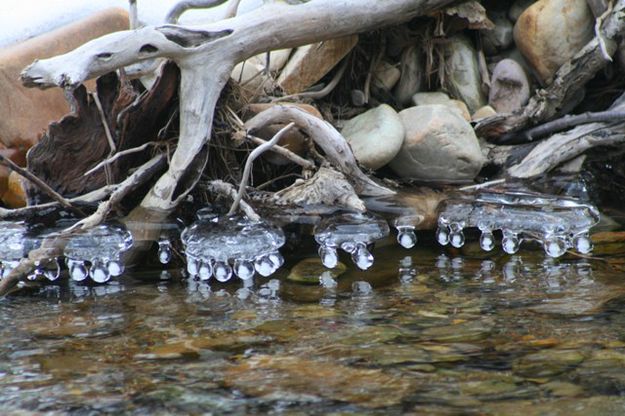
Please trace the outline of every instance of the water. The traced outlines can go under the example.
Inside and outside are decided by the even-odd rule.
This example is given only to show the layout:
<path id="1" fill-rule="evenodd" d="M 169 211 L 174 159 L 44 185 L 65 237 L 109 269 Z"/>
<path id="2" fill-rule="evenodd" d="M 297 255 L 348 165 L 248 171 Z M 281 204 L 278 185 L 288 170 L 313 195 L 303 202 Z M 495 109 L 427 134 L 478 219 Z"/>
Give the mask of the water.
<path id="1" fill-rule="evenodd" d="M 0 302 L 0 406 L 4 414 L 27 412 L 53 414 L 243 414 L 258 413 L 310 414 L 345 413 L 397 414 L 405 411 L 417 414 L 620 414 L 625 402 L 625 286 L 622 278 L 625 268 L 620 255 L 596 260 L 563 256 L 555 260 L 529 247 L 510 257 L 497 250 L 484 255 L 476 238 L 468 238 L 462 252 L 438 247 L 424 233 L 415 249 L 405 250 L 390 237 L 377 243 L 375 263 L 365 272 L 353 265 L 349 254 L 340 252 L 338 260 L 348 268 L 336 278 L 319 269 L 319 285 L 303 285 L 286 279 L 288 272 L 301 257 L 317 258 L 312 241 L 269 279 L 256 277 L 249 283 L 238 279 L 224 284 L 184 278 L 174 269 L 163 277 L 159 271 L 123 276 L 103 286 L 88 286 L 73 282 L 50 286 L 35 296 L 12 298 Z"/>

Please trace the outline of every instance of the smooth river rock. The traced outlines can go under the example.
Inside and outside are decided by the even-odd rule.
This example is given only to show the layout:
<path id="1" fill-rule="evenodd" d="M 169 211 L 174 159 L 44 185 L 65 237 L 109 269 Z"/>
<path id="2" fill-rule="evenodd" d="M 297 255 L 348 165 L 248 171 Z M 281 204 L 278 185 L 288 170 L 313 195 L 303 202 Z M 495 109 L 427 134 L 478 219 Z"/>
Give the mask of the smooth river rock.
<path id="1" fill-rule="evenodd" d="M 400 69 L 401 75 L 398 83 L 395 88 L 394 95 L 397 102 L 402 105 L 409 105 L 414 94 L 421 90 L 425 77 L 424 61 L 420 47 L 415 45 L 405 48 L 401 57 Z"/>
<path id="2" fill-rule="evenodd" d="M 479 172 L 485 161 L 476 136 L 470 124 L 459 113 L 443 105 L 424 105 L 405 109 L 399 113 L 406 132 L 404 142 L 398 154 L 390 163 L 390 167 L 401 177 L 433 181 L 441 181 L 450 182 L 472 180 Z"/>
<path id="3" fill-rule="evenodd" d="M 493 72 L 491 80 L 491 87 L 489 95 L 489 105 L 495 109 L 498 113 L 510 113 L 522 107 L 528 102 L 530 95 L 529 82 L 528 78 L 523 69 L 517 62 L 511 59 L 504 59 L 497 64 Z"/>
<path id="4" fill-rule="evenodd" d="M 472 113 L 487 103 L 481 88 L 481 75 L 480 75 L 476 51 L 471 42 L 467 37 L 460 35 L 449 37 L 448 42 L 445 48 L 445 60 L 446 70 L 448 75 L 445 79 L 445 86 L 452 97 L 462 100 L 468 107 Z"/>
<path id="5" fill-rule="evenodd" d="M 398 153 L 404 140 L 405 131 L 402 121 L 393 108 L 385 103 L 346 122 L 341 132 L 350 145 L 355 156 L 359 163 L 370 169 L 378 169 L 390 162 Z"/>
<path id="6" fill-rule="evenodd" d="M 540 0 L 525 10 L 518 19 L 514 28 L 514 39 L 518 48 L 536 73 L 543 84 L 549 84 L 559 67 L 569 60 L 585 45 L 594 37 L 594 18 L 586 0 Z"/>
<path id="7" fill-rule="evenodd" d="M 500 13 L 493 13 L 492 16 L 489 16 L 495 25 L 494 29 L 488 30 L 480 30 L 483 48 L 485 54 L 490 56 L 507 49 L 513 44 L 513 24 L 508 19 L 504 13 L 498 12 Z"/>

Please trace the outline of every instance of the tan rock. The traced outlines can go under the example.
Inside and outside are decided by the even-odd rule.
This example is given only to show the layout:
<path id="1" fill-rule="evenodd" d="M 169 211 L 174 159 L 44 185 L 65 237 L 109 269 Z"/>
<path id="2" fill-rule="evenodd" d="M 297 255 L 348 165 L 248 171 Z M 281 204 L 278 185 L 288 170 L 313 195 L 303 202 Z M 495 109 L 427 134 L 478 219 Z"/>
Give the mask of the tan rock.
<path id="1" fill-rule="evenodd" d="M 592 13 L 585 0 L 540 0 L 529 7 L 519 16 L 514 28 L 514 38 L 517 46 L 543 84 L 549 84 L 553 76 L 560 66 L 569 60 L 586 44 L 592 39 L 594 32 L 594 19 Z"/>
<path id="2" fill-rule="evenodd" d="M 472 115 L 472 121 L 476 121 L 485 118 L 493 116 L 497 114 L 496 110 L 492 108 L 493 107 L 487 105 L 480 108 Z"/>
<path id="3" fill-rule="evenodd" d="M 449 107 L 442 105 L 424 105 L 405 109 L 399 113 L 405 128 L 405 137 L 402 147 L 396 157 L 388 164 L 400 177 L 434 181 L 452 182 L 472 180 L 479 172 L 485 161 L 476 136 L 470 124 L 456 111 L 449 111 Z"/>
<path id="4" fill-rule="evenodd" d="M 438 104 L 447 105 L 450 100 L 449 96 L 443 92 L 418 92 L 412 96 L 412 102 L 415 106 L 424 105 Z"/>
<path id="5" fill-rule="evenodd" d="M 266 74 L 266 53 L 262 53 L 237 64 L 234 68 L 231 74 L 231 78 L 240 84 L 249 99 L 272 89 L 274 86 L 273 76 Z M 275 73 L 283 68 L 287 61 L 292 49 L 280 49 L 282 50 L 271 51 L 270 56 L 269 69 L 271 73 Z"/>
<path id="6" fill-rule="evenodd" d="M 125 10 L 115 8 L 100 12 L 90 17 L 26 41 L 0 50 L 0 110 L 0 142 L 10 148 L 27 148 L 36 143 L 50 122 L 58 120 L 69 111 L 62 89 L 56 88 L 43 90 L 24 88 L 19 81 L 19 74 L 24 68 L 35 60 L 65 53 L 74 49 L 92 39 L 111 32 L 128 29 L 128 15 Z"/>
<path id="7" fill-rule="evenodd" d="M 294 94 L 305 90 L 316 83 L 325 75 L 344 57 L 349 53 L 356 44 L 358 39 L 357 35 L 352 35 L 346 37 L 313 44 L 297 48 L 292 57 L 291 57 L 278 78 L 277 83 L 287 94 Z"/>
<path id="8" fill-rule="evenodd" d="M 373 75 L 373 83 L 375 87 L 388 91 L 392 90 L 392 88 L 396 85 L 400 78 L 401 74 L 400 70 L 395 66 L 390 63 L 385 61 L 381 61 L 374 70 Z"/>

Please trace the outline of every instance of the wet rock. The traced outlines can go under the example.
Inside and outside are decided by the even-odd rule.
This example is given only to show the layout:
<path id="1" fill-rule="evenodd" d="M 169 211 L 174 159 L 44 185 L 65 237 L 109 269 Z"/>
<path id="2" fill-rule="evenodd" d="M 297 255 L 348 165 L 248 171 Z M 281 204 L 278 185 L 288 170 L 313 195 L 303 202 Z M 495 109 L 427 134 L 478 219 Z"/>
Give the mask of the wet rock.
<path id="1" fill-rule="evenodd" d="M 313 284 L 320 284 L 320 277 L 329 277 L 333 279 L 337 278 L 345 272 L 347 268 L 340 260 L 333 269 L 328 269 L 324 266 L 319 258 L 305 258 L 296 264 L 291 270 L 287 278 L 289 280 L 300 283 Z"/>
<path id="2" fill-rule="evenodd" d="M 548 84 L 557 70 L 572 57 L 588 42 L 592 39 L 594 19 L 590 10 L 585 0 L 540 0 L 525 10 L 519 18 L 514 27 L 514 38 L 518 48 L 536 73 L 543 84 Z"/>
<path id="3" fill-rule="evenodd" d="M 293 94 L 298 92 L 302 92 L 317 82 L 325 75 L 344 57 L 350 52 L 357 42 L 358 37 L 354 35 L 305 46 L 297 48 L 282 71 L 276 82 L 286 94 Z"/>
<path id="4" fill-rule="evenodd" d="M 539 378 L 550 377 L 571 370 L 584 361 L 584 356 L 581 352 L 574 350 L 550 349 L 526 355 L 513 363 L 513 369 L 514 373 L 528 378 Z"/>
<path id="5" fill-rule="evenodd" d="M 462 342 L 482 340 L 489 336 L 490 332 L 492 331 L 493 323 L 487 320 L 479 321 L 466 322 L 453 325 L 441 326 L 437 326 L 425 329 L 422 333 L 422 337 L 426 339 L 441 342 Z"/>
<path id="6" fill-rule="evenodd" d="M 473 113 L 472 117 L 472 121 L 476 121 L 485 118 L 493 116 L 497 114 L 496 110 L 490 106 L 487 105 L 478 109 L 478 110 Z"/>
<path id="7" fill-rule="evenodd" d="M 401 75 L 398 83 L 395 88 L 394 95 L 397 102 L 402 105 L 409 105 L 413 96 L 422 88 L 424 77 L 424 71 L 423 60 L 420 52 L 420 48 L 416 46 L 411 46 L 404 50 L 401 57 L 400 69 Z"/>
<path id="8" fill-rule="evenodd" d="M 405 133 L 401 118 L 392 107 L 383 104 L 360 115 L 346 122 L 341 132 L 350 145 L 358 162 L 369 169 L 378 169 L 390 162 L 398 153 L 403 143 Z"/>
<path id="9" fill-rule="evenodd" d="M 491 30 L 480 30 L 483 50 L 486 55 L 493 55 L 509 48 L 513 42 L 513 26 L 504 13 L 494 13 L 490 18 L 496 26 Z"/>
<path id="10" fill-rule="evenodd" d="M 495 109 L 498 113 L 510 113 L 524 106 L 528 101 L 530 96 L 529 81 L 522 67 L 515 61 L 511 59 L 504 59 L 497 64 L 493 72 L 491 82 L 491 87 L 489 95 L 489 105 Z"/>
<path id="11" fill-rule="evenodd" d="M 580 386 L 572 383 L 557 381 L 552 381 L 543 385 L 542 384 L 542 388 L 549 392 L 552 396 L 561 397 L 577 397 L 582 394 L 584 389 Z"/>
<path id="12" fill-rule="evenodd" d="M 413 103 L 416 106 L 438 104 L 443 105 L 447 105 L 451 99 L 446 93 L 442 92 L 422 92 L 414 94 L 411 98 Z"/>
<path id="13" fill-rule="evenodd" d="M 537 1 L 535 0 L 515 0 L 510 7 L 508 11 L 508 17 L 512 22 L 516 22 L 521 14 L 529 7 Z"/>
<path id="14" fill-rule="evenodd" d="M 401 75 L 400 70 L 395 66 L 385 61 L 381 61 L 376 67 L 373 72 L 373 86 L 380 89 L 388 91 L 392 90 L 399 80 Z"/>
<path id="15" fill-rule="evenodd" d="M 21 71 L 35 60 L 62 54 L 74 49 L 92 39 L 114 31 L 128 29 L 128 15 L 125 10 L 116 8 L 103 11 L 90 17 L 10 47 L 5 48 L 0 51 L 0 108 L 0 140 L 6 147 L 27 149 L 38 141 L 50 122 L 58 120 L 70 111 L 62 89 L 54 88 L 44 90 L 23 87 L 18 79 Z"/>
<path id="16" fill-rule="evenodd" d="M 224 376 L 224 384 L 230 388 L 235 388 L 248 395 L 259 397 L 267 397 L 278 393 L 282 397 L 286 394 L 301 394 L 349 403 L 368 408 L 383 408 L 399 404 L 405 397 L 413 392 L 414 387 L 410 381 L 383 372 L 379 370 L 358 369 L 331 362 L 307 359 L 293 356 L 267 355 L 256 355 L 245 359 L 227 370 Z"/>
<path id="17" fill-rule="evenodd" d="M 474 111 L 486 104 L 486 101 L 481 89 L 481 78 L 478 65 L 477 54 L 472 44 L 468 38 L 462 35 L 459 35 L 448 38 L 448 43 L 445 47 L 445 67 L 448 75 L 445 80 L 445 86 L 452 96 L 465 102 L 470 111 Z"/>
<path id="18" fill-rule="evenodd" d="M 484 160 L 477 138 L 470 124 L 455 111 L 450 111 L 446 106 L 438 105 L 426 105 L 406 109 L 399 113 L 404 125 L 406 133 L 403 145 L 396 157 L 390 162 L 390 166 L 399 176 L 429 180 L 455 181 L 472 180 L 482 167 Z"/>

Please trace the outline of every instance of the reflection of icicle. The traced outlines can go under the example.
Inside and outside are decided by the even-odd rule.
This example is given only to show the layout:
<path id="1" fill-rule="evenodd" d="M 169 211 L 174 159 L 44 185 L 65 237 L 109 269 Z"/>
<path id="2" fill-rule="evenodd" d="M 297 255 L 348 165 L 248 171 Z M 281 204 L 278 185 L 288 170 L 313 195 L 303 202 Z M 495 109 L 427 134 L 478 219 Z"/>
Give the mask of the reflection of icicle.
<path id="1" fill-rule="evenodd" d="M 559 257 L 572 248 L 583 254 L 589 253 L 593 248 L 588 235 L 589 229 L 598 222 L 598 212 L 595 207 L 572 199 L 537 194 L 514 192 L 484 192 L 477 193 L 474 197 L 463 197 L 446 201 L 439 217 L 436 238 L 441 245 L 450 244 L 457 248 L 464 245 L 463 229 L 467 227 L 476 227 L 481 231 L 480 246 L 486 251 L 492 250 L 495 244 L 493 230 L 501 230 L 503 235 L 502 248 L 506 253 L 513 254 L 517 252 L 523 240 L 537 240 L 541 242 L 547 255 L 551 257 Z"/>
<path id="2" fill-rule="evenodd" d="M 373 263 L 374 259 L 367 246 L 375 241 L 385 237 L 389 234 L 389 227 L 385 220 L 365 214 L 355 213 L 346 213 L 325 218 L 314 228 L 315 239 L 320 246 L 319 254 L 325 267 L 334 268 L 338 263 L 337 247 L 350 254 L 354 263 L 362 270 L 368 269 Z"/>
<path id="3" fill-rule="evenodd" d="M 163 264 L 168 264 L 172 257 L 172 251 L 171 244 L 169 240 L 165 238 L 161 238 L 158 242 L 159 247 L 158 252 L 159 261 Z"/>

